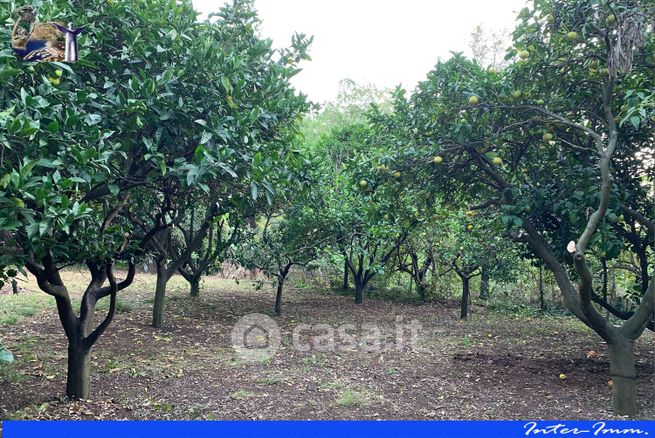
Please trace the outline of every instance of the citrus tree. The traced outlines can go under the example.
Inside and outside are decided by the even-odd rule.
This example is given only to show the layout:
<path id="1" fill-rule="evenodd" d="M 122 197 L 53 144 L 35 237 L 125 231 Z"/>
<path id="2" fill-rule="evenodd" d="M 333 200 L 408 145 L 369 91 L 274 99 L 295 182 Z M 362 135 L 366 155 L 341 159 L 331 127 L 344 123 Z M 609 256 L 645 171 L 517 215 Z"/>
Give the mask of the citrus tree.
<path id="1" fill-rule="evenodd" d="M 342 149 L 351 151 L 338 167 L 327 158 L 324 170 L 330 181 L 322 187 L 329 222 L 333 224 L 337 252 L 341 255 L 355 286 L 355 303 L 361 303 L 365 292 L 373 278 L 384 271 L 386 265 L 396 256 L 398 249 L 406 240 L 415 226 L 426 219 L 434 207 L 434 197 L 416 189 L 407 176 L 397 169 L 388 152 L 389 148 L 384 139 L 365 125 L 354 124 L 334 131 L 324 142 L 331 147 L 325 150 Z"/>
<path id="2" fill-rule="evenodd" d="M 88 398 L 91 348 L 113 319 L 118 291 L 129 286 L 135 276 L 134 259 L 152 248 L 152 237 L 171 228 L 183 215 L 177 201 L 181 195 L 197 196 L 198 192 L 222 194 L 227 187 L 251 197 L 267 199 L 275 194 L 270 178 L 287 179 L 287 139 L 299 114 L 306 109 L 305 98 L 296 94 L 288 82 L 308 45 L 300 35 L 274 61 L 270 42 L 254 37 L 256 17 L 250 1 L 224 8 L 212 22 L 198 23 L 190 1 L 107 2 L 83 1 L 75 4 L 62 0 L 42 5 L 39 12 L 44 18 L 70 21 L 87 29 L 79 41 L 81 59 L 75 64 L 31 64 L 19 62 L 8 50 L 2 50 L 0 137 L 2 168 L 0 176 L 0 224 L 3 244 L 9 249 L 2 254 L 0 271 L 10 273 L 12 266 L 26 267 L 36 278 L 41 289 L 56 299 L 59 317 L 69 342 L 67 395 L 72 398 Z M 64 266 L 85 262 L 92 278 L 83 296 L 79 315 L 74 312 L 70 295 L 59 273 Z M 8 48 L 14 2 L 1 2 L 2 40 Z M 96 301 L 110 296 L 109 314 L 98 326 L 93 325 Z M 113 271 L 114 261 L 124 259 L 129 267 L 125 280 L 116 282 Z M 147 207 L 153 216 L 144 223 L 142 214 Z M 200 229 L 210 229 L 211 213 Z M 208 210 L 218 209 L 216 202 L 210 202 Z"/>
<path id="3" fill-rule="evenodd" d="M 242 234 L 242 222 L 237 215 L 224 214 L 215 218 L 209 227 L 205 241 L 195 250 L 191 256 L 178 270 L 179 274 L 183 276 L 190 286 L 190 295 L 196 298 L 200 293 L 200 284 L 203 275 L 210 274 L 215 270 L 220 269 L 228 254 L 230 249 L 240 238 Z M 196 215 L 199 214 L 202 221 L 202 208 L 192 205 L 189 212 L 188 222 L 178 227 L 177 239 L 173 242 L 177 247 L 174 251 L 180 252 L 191 243 L 196 235 Z"/>
<path id="4" fill-rule="evenodd" d="M 297 64 L 306 57 L 308 40 L 298 34 L 293 38 L 292 47 L 279 52 L 273 49 L 270 41 L 258 37 L 258 19 L 251 2 L 239 2 L 233 7 L 225 7 L 210 20 L 196 26 L 194 41 L 169 68 L 176 69 L 168 93 L 183 100 L 162 97 L 164 104 L 170 106 L 163 121 L 160 112 L 150 112 L 142 117 L 142 131 L 151 133 L 159 151 L 164 151 L 165 164 L 170 170 L 157 181 L 157 192 L 152 193 L 144 211 L 134 214 L 148 219 L 141 225 L 149 228 L 159 215 L 168 215 L 186 238 L 172 242 L 173 233 L 168 230 L 151 240 L 151 247 L 157 254 L 157 277 L 152 325 L 157 328 L 163 326 L 166 286 L 171 277 L 185 265 L 205 240 L 217 217 L 229 214 L 236 217 L 271 202 L 278 186 L 293 177 L 294 168 L 302 163 L 291 150 L 292 139 L 296 134 L 296 121 L 308 108 L 305 98 L 296 94 L 288 80 L 298 72 Z M 204 215 L 195 225 L 189 221 L 189 207 L 195 203 L 205 204 Z M 207 81 L 206 77 L 214 77 L 217 81 Z"/>
<path id="5" fill-rule="evenodd" d="M 521 12 L 514 36 L 515 48 L 507 56 L 516 61 L 500 72 L 488 71 L 458 55 L 436 66 L 409 101 L 397 106 L 404 121 L 401 135 L 413 135 L 414 150 L 396 150 L 407 168 L 433 181 L 432 189 L 476 200 L 475 204 L 497 211 L 511 239 L 526 244 L 554 274 L 568 310 L 598 334 L 608 345 L 615 412 L 621 415 L 636 415 L 635 376 L 633 345 L 653 317 L 653 274 L 643 276 L 651 279 L 638 298 L 635 312 L 620 326 L 602 317 L 592 302 L 594 284 L 591 263 L 596 254 L 611 257 L 631 249 L 622 234 L 609 231 L 617 226 L 626 229 L 621 214 L 648 231 L 652 228 L 653 219 L 643 203 L 652 195 L 652 144 L 653 48 L 652 4 L 628 1 L 609 2 L 591 1 L 559 2 L 536 0 Z"/>
<path id="6" fill-rule="evenodd" d="M 250 230 L 250 236 L 239 244 L 235 252 L 240 263 L 247 268 L 257 268 L 269 277 L 275 278 L 276 284 L 275 312 L 278 316 L 282 314 L 282 302 L 285 283 L 291 270 L 295 266 L 306 268 L 320 256 L 323 249 L 332 243 L 331 225 L 324 223 L 325 216 L 321 215 L 319 203 L 315 197 L 303 196 L 291 205 L 287 205 L 283 210 L 272 210 L 262 215 L 263 224 L 259 224 L 255 229 Z"/>

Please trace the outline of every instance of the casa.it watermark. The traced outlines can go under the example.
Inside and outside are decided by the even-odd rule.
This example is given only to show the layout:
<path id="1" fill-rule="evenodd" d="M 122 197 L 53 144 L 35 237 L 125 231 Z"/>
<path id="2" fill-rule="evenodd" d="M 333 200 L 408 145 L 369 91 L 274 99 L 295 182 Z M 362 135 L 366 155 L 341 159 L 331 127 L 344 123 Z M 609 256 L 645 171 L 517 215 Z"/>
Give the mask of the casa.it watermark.
<path id="1" fill-rule="evenodd" d="M 359 323 L 329 324 L 323 323 L 311 324 L 301 323 L 294 326 L 291 332 L 291 348 L 300 352 L 350 352 L 383 353 L 393 351 L 419 351 L 419 342 L 422 325 L 416 320 L 405 321 L 404 316 L 397 316 L 394 324 L 385 326 L 375 323 Z M 231 334 L 232 344 L 240 359 L 249 362 L 260 362 L 272 358 L 282 346 L 282 333 L 280 327 L 272 317 L 258 313 L 244 315 L 235 325 Z"/>

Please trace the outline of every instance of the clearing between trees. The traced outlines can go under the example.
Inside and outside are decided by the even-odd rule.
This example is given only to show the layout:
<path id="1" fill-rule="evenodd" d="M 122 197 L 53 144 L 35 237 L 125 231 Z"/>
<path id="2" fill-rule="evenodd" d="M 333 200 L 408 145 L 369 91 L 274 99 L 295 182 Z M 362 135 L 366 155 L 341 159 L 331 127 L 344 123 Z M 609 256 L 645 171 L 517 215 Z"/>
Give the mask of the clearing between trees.
<path id="1" fill-rule="evenodd" d="M 439 300 L 422 305 L 369 299 L 357 306 L 350 295 L 288 287 L 284 315 L 275 318 L 282 331 L 282 347 L 272 359 L 255 363 L 244 362 L 231 346 L 231 330 L 241 316 L 255 312 L 273 315 L 274 289 L 254 290 L 252 282 L 207 277 L 199 297 L 189 298 L 188 285 L 179 275 L 172 278 L 166 311 L 169 324 L 160 330 L 150 326 L 155 275 L 140 274 L 131 287 L 120 295 L 115 324 L 110 327 L 92 356 L 92 399 L 70 402 L 60 396 L 66 384 L 66 342 L 55 313 L 50 311 L 53 299 L 40 292 L 32 278 L 16 297 L 6 287 L 1 294 L 0 340 L 16 357 L 16 363 L 0 367 L 0 417 L 18 419 L 530 419 L 564 418 L 571 419 L 612 418 L 612 392 L 608 380 L 608 360 L 606 346 L 598 342 L 596 335 L 574 317 L 509 315 L 474 304 L 469 321 L 460 321 L 458 301 Z M 421 325 L 419 351 L 388 351 L 372 354 L 359 348 L 334 352 L 297 351 L 292 348 L 292 332 L 300 324 L 379 324 L 385 337 L 392 336 L 398 315 L 406 322 L 416 319 Z M 636 342 L 637 386 L 641 418 L 655 418 L 654 335 L 648 331 Z M 67 270 L 63 275 L 78 301 L 88 280 L 85 271 Z M 97 319 L 107 310 L 101 306 Z"/>

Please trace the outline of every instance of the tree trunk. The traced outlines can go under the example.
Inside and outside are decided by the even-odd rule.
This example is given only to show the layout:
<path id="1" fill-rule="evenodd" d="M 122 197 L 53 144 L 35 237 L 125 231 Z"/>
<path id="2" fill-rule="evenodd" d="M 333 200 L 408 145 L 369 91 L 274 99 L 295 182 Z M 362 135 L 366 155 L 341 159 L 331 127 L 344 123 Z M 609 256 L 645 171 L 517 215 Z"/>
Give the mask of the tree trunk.
<path id="1" fill-rule="evenodd" d="M 153 308 L 152 326 L 155 328 L 159 328 L 163 327 L 164 307 L 166 289 L 168 280 L 170 279 L 165 264 L 159 262 L 157 270 L 155 297 Z"/>
<path id="2" fill-rule="evenodd" d="M 277 316 L 281 316 L 282 312 L 282 296 L 284 283 L 284 279 L 282 278 L 278 278 L 278 282 L 277 289 L 275 305 L 275 312 Z"/>
<path id="3" fill-rule="evenodd" d="M 426 301 L 426 287 L 424 282 L 420 279 L 416 279 L 416 283 L 418 295 L 419 297 L 420 303 L 425 303 Z"/>
<path id="4" fill-rule="evenodd" d="M 539 280 L 538 278 L 539 286 L 540 308 L 543 313 L 546 310 L 545 303 L 544 291 L 543 276 L 543 268 L 541 265 L 539 268 Z"/>
<path id="5" fill-rule="evenodd" d="M 480 295 L 480 299 L 485 300 L 489 298 L 490 293 L 489 289 L 489 285 L 490 277 L 488 269 L 484 268 L 483 268 L 481 272 Z"/>
<path id="6" fill-rule="evenodd" d="M 360 282 L 356 280 L 355 283 L 355 303 L 357 304 L 361 304 L 363 300 L 363 295 L 366 288 L 366 286 Z"/>
<path id="7" fill-rule="evenodd" d="M 349 288 L 349 271 L 348 266 L 346 261 L 344 264 L 344 268 L 342 288 L 343 291 L 347 291 Z"/>
<path id="8" fill-rule="evenodd" d="M 90 352 L 83 347 L 80 342 L 73 342 L 69 341 L 68 354 L 68 367 L 67 378 L 66 395 L 71 399 L 88 399 L 90 391 Z"/>
<path id="9" fill-rule="evenodd" d="M 613 404 L 613 414 L 635 417 L 637 412 L 636 393 L 636 375 L 634 353 L 634 342 L 625 338 L 620 338 L 608 344 L 609 357 L 610 361 L 610 373 L 612 380 Z"/>
<path id="10" fill-rule="evenodd" d="M 201 277 L 199 276 L 195 277 L 195 276 L 191 279 L 190 284 L 190 296 L 194 297 L 198 297 L 199 296 L 200 288 L 200 281 Z"/>
<path id="11" fill-rule="evenodd" d="M 468 277 L 462 277 L 462 291 L 461 306 L 460 319 L 467 319 L 468 315 L 469 288 L 469 284 L 470 280 Z"/>

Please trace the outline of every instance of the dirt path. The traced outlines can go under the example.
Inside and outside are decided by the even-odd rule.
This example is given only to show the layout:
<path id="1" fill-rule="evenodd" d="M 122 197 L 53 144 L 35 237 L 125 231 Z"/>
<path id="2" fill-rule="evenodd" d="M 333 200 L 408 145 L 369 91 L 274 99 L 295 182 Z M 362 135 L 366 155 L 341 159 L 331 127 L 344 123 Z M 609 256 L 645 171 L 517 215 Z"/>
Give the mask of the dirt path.
<path id="1" fill-rule="evenodd" d="M 241 316 L 255 312 L 271 314 L 273 291 L 255 291 L 248 285 L 209 278 L 198 300 L 189 299 L 182 279 L 174 279 L 170 287 L 165 329 L 155 330 L 148 325 L 154 277 L 145 275 L 121 297 L 120 313 L 93 351 L 92 400 L 70 403 L 60 398 L 65 386 L 66 343 L 53 307 L 10 325 L 0 326 L 0 342 L 16 354 L 17 364 L 0 369 L 0 418 L 124 419 L 440 419 L 609 418 L 611 406 L 607 353 L 599 338 L 571 318 L 532 318 L 503 315 L 474 306 L 471 321 L 459 322 L 457 308 L 451 303 L 419 305 L 369 300 L 356 307 L 351 298 L 296 290 L 287 292 L 284 315 L 276 319 L 281 327 L 282 347 L 272 359 L 253 363 L 245 362 L 231 347 L 230 331 Z M 363 332 L 362 324 L 377 323 L 385 341 L 395 340 L 398 316 L 406 323 L 415 320 L 421 323 L 419 352 L 406 348 L 373 353 L 358 345 L 331 351 L 297 351 L 292 348 L 293 333 L 299 324 L 353 324 L 356 336 Z M 654 336 L 648 332 L 637 345 L 639 397 L 642 417 L 655 419 Z M 305 346 L 312 338 L 307 335 L 324 332 L 306 329 L 300 339 Z M 81 274 L 67 273 L 68 277 L 83 284 Z M 40 294 L 30 285 L 20 294 Z"/>

